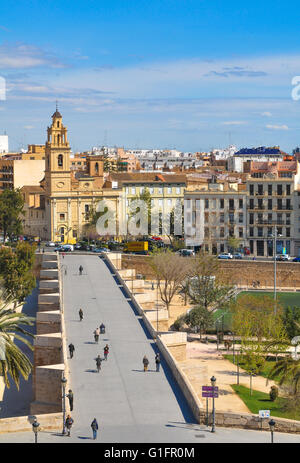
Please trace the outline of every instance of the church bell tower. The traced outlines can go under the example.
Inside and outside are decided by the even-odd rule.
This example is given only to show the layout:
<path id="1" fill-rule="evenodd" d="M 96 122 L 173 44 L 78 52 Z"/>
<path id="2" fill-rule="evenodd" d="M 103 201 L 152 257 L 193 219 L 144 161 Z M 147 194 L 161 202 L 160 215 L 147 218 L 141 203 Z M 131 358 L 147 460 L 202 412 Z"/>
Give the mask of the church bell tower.
<path id="1" fill-rule="evenodd" d="M 52 122 L 51 126 L 47 128 L 47 140 L 45 146 L 45 188 L 47 196 L 51 196 L 55 193 L 64 192 L 70 192 L 71 188 L 70 156 L 70 147 L 67 138 L 67 129 L 62 122 L 62 116 L 56 106 L 56 110 L 52 116 Z"/>

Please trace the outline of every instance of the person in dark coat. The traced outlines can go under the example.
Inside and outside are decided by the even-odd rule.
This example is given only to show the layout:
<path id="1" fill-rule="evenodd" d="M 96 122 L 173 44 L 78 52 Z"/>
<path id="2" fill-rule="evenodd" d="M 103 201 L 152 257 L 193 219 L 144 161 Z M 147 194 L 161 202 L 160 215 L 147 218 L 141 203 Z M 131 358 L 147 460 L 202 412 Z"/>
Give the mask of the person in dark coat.
<path id="1" fill-rule="evenodd" d="M 79 314 L 80 321 L 82 321 L 83 317 L 83 312 L 81 308 L 80 307 Z"/>
<path id="2" fill-rule="evenodd" d="M 73 402 L 74 396 L 72 391 L 71 389 L 67 392 L 69 393 L 65 396 L 69 398 L 70 411 L 73 411 Z"/>
<path id="3" fill-rule="evenodd" d="M 104 348 L 104 357 L 106 361 L 108 356 L 109 351 L 109 347 L 107 343 L 106 346 Z"/>
<path id="4" fill-rule="evenodd" d="M 74 422 L 75 421 L 71 418 L 70 414 L 68 414 L 65 422 L 65 425 L 67 429 L 68 435 L 67 433 L 68 437 L 70 437 L 71 428 Z"/>
<path id="5" fill-rule="evenodd" d="M 94 418 L 91 424 L 91 426 L 93 433 L 93 439 L 94 441 L 97 437 L 98 424 L 96 418 Z"/>
<path id="6" fill-rule="evenodd" d="M 69 347 L 70 357 L 71 358 L 73 358 L 74 353 L 75 349 L 74 345 L 71 343 L 70 343 L 68 347 Z"/>
<path id="7" fill-rule="evenodd" d="M 160 359 L 160 355 L 158 352 L 155 356 L 156 370 L 158 372 L 159 372 L 161 360 Z"/>
<path id="8" fill-rule="evenodd" d="M 98 373 L 99 373 L 99 372 L 101 369 L 101 364 L 102 360 L 99 354 L 96 359 L 96 365 Z"/>
<path id="9" fill-rule="evenodd" d="M 79 274 L 82 275 L 83 269 L 82 265 L 80 265 L 79 268 Z"/>
<path id="10" fill-rule="evenodd" d="M 146 354 L 143 358 L 144 372 L 147 371 L 149 363 L 149 361 L 147 357 L 146 358 Z"/>

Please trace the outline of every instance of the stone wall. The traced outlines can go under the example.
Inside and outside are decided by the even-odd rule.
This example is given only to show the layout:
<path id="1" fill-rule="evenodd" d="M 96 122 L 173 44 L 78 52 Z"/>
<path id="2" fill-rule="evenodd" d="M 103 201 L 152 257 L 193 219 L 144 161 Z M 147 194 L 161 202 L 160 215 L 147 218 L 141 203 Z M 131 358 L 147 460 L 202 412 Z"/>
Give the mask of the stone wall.
<path id="1" fill-rule="evenodd" d="M 245 260 L 225 260 L 220 262 L 220 267 L 230 279 L 232 283 L 249 289 L 253 288 L 253 282 L 261 282 L 258 287 L 272 289 L 274 284 L 274 262 L 270 261 L 268 262 Z M 277 289 L 300 290 L 300 264 L 291 262 L 277 262 Z M 155 280 L 155 276 L 149 265 L 149 257 L 140 255 L 132 255 L 122 254 L 122 269 L 134 268 L 137 273 L 144 275 L 147 279 L 151 279 Z"/>
<path id="2" fill-rule="evenodd" d="M 62 420 L 62 413 L 50 413 L 52 414 L 31 415 L 27 416 L 6 418 L 0 419 L 0 433 L 19 432 L 32 432 L 33 441 L 34 443 L 34 438 L 32 430 L 32 424 L 35 417 L 40 425 L 40 430 L 58 430 L 61 428 Z"/>

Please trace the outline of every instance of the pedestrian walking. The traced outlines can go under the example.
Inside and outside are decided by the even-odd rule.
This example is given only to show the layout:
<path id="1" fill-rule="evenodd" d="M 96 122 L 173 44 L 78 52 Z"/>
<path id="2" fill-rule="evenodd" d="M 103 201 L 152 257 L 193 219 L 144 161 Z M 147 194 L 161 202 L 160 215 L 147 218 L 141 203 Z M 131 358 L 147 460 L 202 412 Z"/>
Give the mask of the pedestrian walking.
<path id="1" fill-rule="evenodd" d="M 83 269 L 82 265 L 80 265 L 79 268 L 79 275 L 82 275 Z"/>
<path id="2" fill-rule="evenodd" d="M 69 438 L 70 436 L 71 428 L 74 422 L 75 421 L 71 418 L 70 414 L 68 414 L 65 422 L 65 425 L 67 429 L 68 434 L 67 435 Z"/>
<path id="3" fill-rule="evenodd" d="M 44 247 L 42 250 L 43 254 L 45 251 Z"/>
<path id="4" fill-rule="evenodd" d="M 64 260 L 65 254 L 66 253 L 62 253 L 62 256 Z"/>
<path id="5" fill-rule="evenodd" d="M 98 343 L 99 340 L 100 330 L 101 329 L 97 328 L 96 329 L 94 332 L 94 338 L 96 343 Z"/>
<path id="6" fill-rule="evenodd" d="M 107 343 L 106 346 L 104 348 L 104 359 L 107 360 L 107 358 L 109 351 L 109 347 Z"/>
<path id="7" fill-rule="evenodd" d="M 65 267 L 65 272 L 64 270 L 65 277 L 67 274 L 67 267 Z"/>
<path id="8" fill-rule="evenodd" d="M 69 398 L 70 411 L 73 411 L 73 402 L 74 396 L 72 391 L 71 389 L 67 392 L 69 393 L 65 396 Z"/>
<path id="9" fill-rule="evenodd" d="M 146 354 L 143 358 L 144 372 L 147 371 L 149 363 L 149 361 L 147 357 L 146 358 Z"/>
<path id="10" fill-rule="evenodd" d="M 71 343 L 70 343 L 68 347 L 69 347 L 70 357 L 71 358 L 73 358 L 74 353 L 75 349 L 74 345 Z"/>
<path id="11" fill-rule="evenodd" d="M 91 424 L 91 426 L 93 433 L 93 439 L 94 441 L 97 437 L 98 425 L 96 418 L 94 418 Z"/>
<path id="12" fill-rule="evenodd" d="M 158 352 L 155 356 L 156 370 L 156 372 L 159 372 L 161 360 L 160 359 L 160 355 Z"/>
<path id="13" fill-rule="evenodd" d="M 96 365 L 98 374 L 101 369 L 101 364 L 102 360 L 100 356 L 99 354 L 96 359 Z"/>
<path id="14" fill-rule="evenodd" d="M 101 322 L 100 328 L 100 332 L 101 334 L 105 334 L 105 325 L 102 323 Z"/>
<path id="15" fill-rule="evenodd" d="M 80 321 L 82 321 L 83 317 L 83 312 L 81 308 L 80 307 L 79 314 Z"/>

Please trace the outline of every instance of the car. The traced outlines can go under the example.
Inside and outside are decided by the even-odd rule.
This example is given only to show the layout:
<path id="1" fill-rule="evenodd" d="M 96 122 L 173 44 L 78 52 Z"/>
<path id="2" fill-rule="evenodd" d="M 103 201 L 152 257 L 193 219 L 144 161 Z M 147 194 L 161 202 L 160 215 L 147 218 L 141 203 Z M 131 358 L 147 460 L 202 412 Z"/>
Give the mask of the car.
<path id="1" fill-rule="evenodd" d="M 179 255 L 186 257 L 190 257 L 195 255 L 195 252 L 193 250 L 187 249 L 180 249 L 178 252 Z"/>
<path id="2" fill-rule="evenodd" d="M 44 245 L 47 247 L 54 247 L 57 245 L 53 242 L 51 241 L 49 242 L 48 242 Z"/>
<path id="3" fill-rule="evenodd" d="M 293 261 L 294 262 L 300 262 L 300 256 L 298 256 L 294 258 Z"/>
<path id="4" fill-rule="evenodd" d="M 68 247 L 61 246 L 55 249 L 59 252 L 72 252 L 72 249 Z"/>
<path id="5" fill-rule="evenodd" d="M 218 259 L 233 259 L 233 255 L 230 253 L 223 253 L 218 255 Z"/>
<path id="6" fill-rule="evenodd" d="M 74 246 L 74 250 L 75 249 L 77 250 L 82 249 L 82 245 L 78 243 Z"/>
<path id="7" fill-rule="evenodd" d="M 289 255 L 285 254 L 278 254 L 280 255 L 276 255 L 276 260 L 279 261 L 289 261 L 290 259 Z"/>
<path id="8" fill-rule="evenodd" d="M 244 256 L 240 253 L 234 253 L 233 256 L 234 259 L 242 259 L 243 257 Z"/>
<path id="9" fill-rule="evenodd" d="M 98 253 L 103 252 L 107 253 L 111 251 L 110 250 L 106 248 L 94 248 L 93 247 L 92 252 L 94 252 Z"/>

